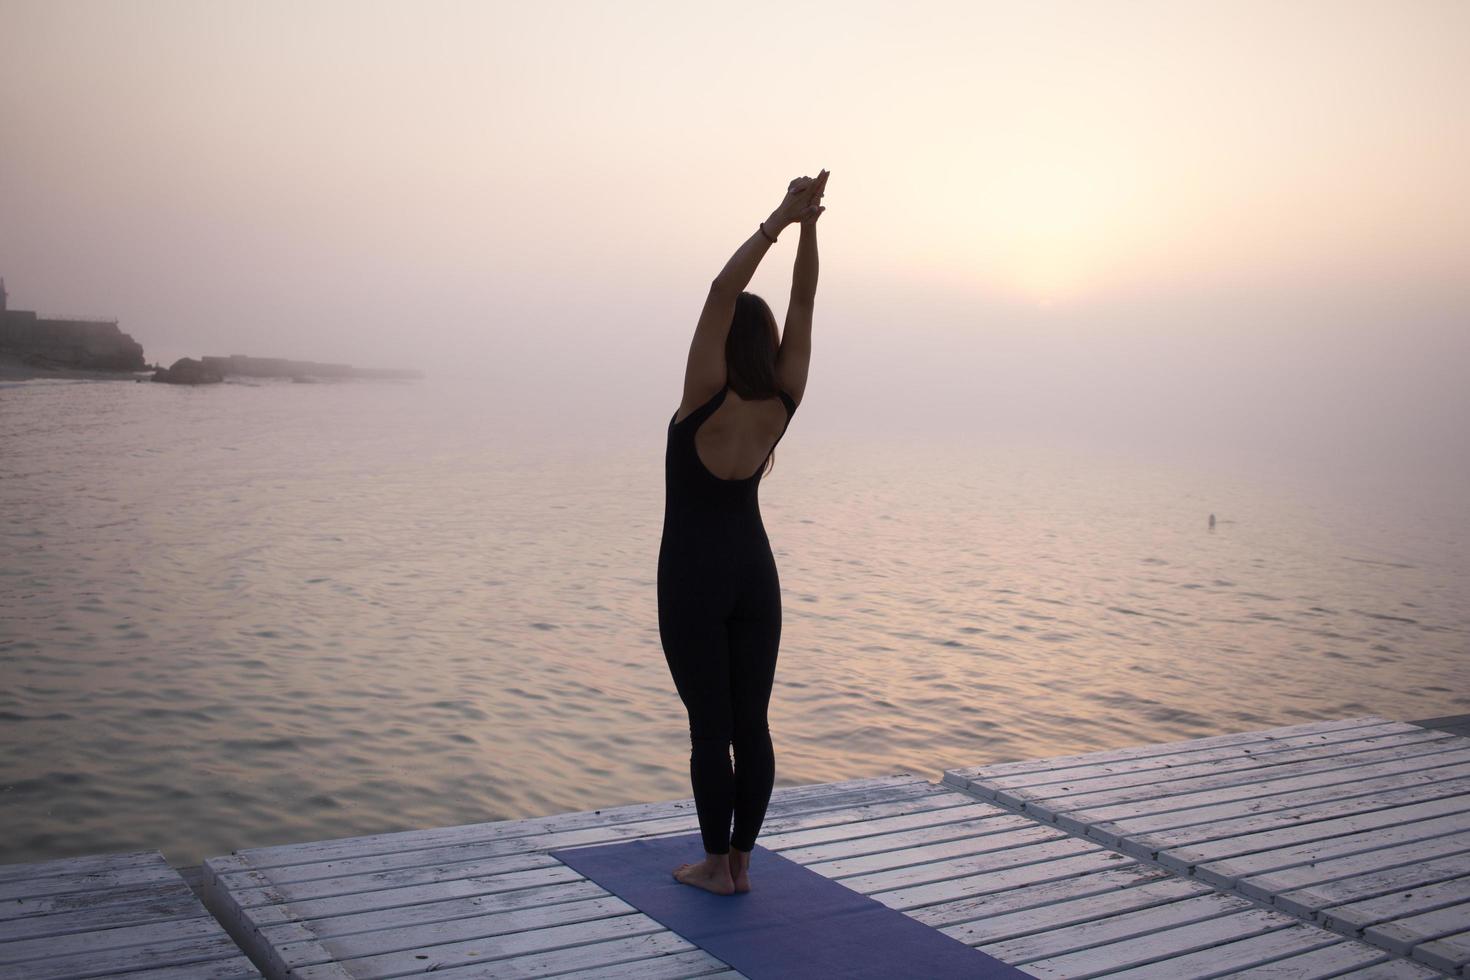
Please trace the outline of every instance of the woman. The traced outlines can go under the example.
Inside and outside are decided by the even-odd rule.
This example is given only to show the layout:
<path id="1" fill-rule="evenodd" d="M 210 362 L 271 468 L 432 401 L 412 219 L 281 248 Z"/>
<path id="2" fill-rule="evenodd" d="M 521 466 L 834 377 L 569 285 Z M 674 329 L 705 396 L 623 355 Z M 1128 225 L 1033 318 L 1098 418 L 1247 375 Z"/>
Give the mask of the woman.
<path id="1" fill-rule="evenodd" d="M 705 859 L 673 869 L 676 880 L 720 894 L 749 891 L 748 863 L 774 785 L 774 756 L 766 719 L 782 624 L 778 574 L 758 508 L 757 487 L 801 397 L 807 379 L 818 264 L 815 228 L 828 175 L 824 169 L 817 178 L 793 179 L 781 204 L 737 250 L 712 283 L 689 350 L 682 403 L 669 424 L 665 463 L 666 509 L 658 566 L 658 610 L 661 641 L 679 696 L 688 710 L 692 748 L 690 770 Z M 785 225 L 802 225 L 785 328 L 779 338 L 772 312 L 762 298 L 744 291 L 761 259 Z"/>

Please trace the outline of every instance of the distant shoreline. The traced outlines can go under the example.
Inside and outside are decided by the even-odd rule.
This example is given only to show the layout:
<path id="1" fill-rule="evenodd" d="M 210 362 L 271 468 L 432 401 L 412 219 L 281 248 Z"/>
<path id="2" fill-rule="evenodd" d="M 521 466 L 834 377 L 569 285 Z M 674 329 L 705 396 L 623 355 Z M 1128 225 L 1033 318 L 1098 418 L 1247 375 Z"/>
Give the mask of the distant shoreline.
<path id="1" fill-rule="evenodd" d="M 28 363 L 26 356 L 0 350 L 0 382 L 10 382 L 51 379 L 59 380 L 134 381 L 152 381 L 155 368 L 135 371 L 113 371 L 62 367 L 47 368 Z M 423 372 L 406 369 L 360 369 L 342 365 L 336 373 L 315 374 L 308 370 L 285 370 L 279 373 L 224 372 L 227 378 L 239 378 L 253 381 L 306 379 L 324 381 L 367 380 L 422 380 Z M 281 362 L 306 369 L 313 362 Z"/>
<path id="2" fill-rule="evenodd" d="M 27 363 L 22 356 L 0 352 L 0 381 L 18 381 L 42 379 L 132 381 L 151 378 L 152 371 L 111 371 L 71 368 L 48 369 Z"/>

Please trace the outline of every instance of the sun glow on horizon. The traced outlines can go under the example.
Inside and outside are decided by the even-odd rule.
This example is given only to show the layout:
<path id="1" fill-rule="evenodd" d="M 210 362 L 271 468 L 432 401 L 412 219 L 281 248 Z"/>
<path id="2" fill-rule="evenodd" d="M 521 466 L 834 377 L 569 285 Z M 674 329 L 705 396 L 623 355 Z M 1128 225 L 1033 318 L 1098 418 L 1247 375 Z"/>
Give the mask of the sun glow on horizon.
<path id="1" fill-rule="evenodd" d="M 770 3 L 734 21 L 717 8 L 674 6 L 651 18 L 611 5 L 540 5 L 315 3 L 233 7 L 167 2 L 87 7 L 14 0 L 0 9 L 0 91 L 9 141 L 0 159 L 0 183 L 25 190 L 0 199 L 4 272 L 67 305 L 95 305 L 157 324 L 179 342 L 226 309 L 269 347 L 314 325 L 376 321 L 385 340 L 427 300 L 444 310 L 445 350 L 496 343 L 479 311 L 573 303 L 605 289 L 666 295 L 670 283 L 707 281 L 792 175 L 832 169 L 823 227 L 824 274 L 856 271 L 894 297 L 916 283 L 945 282 L 1024 307 L 1069 307 L 1166 283 L 1180 293 L 1215 282 L 1315 277 L 1318 289 L 1364 279 L 1453 283 L 1470 261 L 1470 121 L 1457 96 L 1470 85 L 1470 3 L 1254 5 L 1236 6 L 944 3 L 915 7 L 854 3 L 821 10 Z M 149 259 L 124 275 L 119 254 L 151 227 Z M 789 38 L 828 38 L 821 43 L 769 44 L 771 23 Z M 86 289 L 73 269 L 100 269 Z"/>

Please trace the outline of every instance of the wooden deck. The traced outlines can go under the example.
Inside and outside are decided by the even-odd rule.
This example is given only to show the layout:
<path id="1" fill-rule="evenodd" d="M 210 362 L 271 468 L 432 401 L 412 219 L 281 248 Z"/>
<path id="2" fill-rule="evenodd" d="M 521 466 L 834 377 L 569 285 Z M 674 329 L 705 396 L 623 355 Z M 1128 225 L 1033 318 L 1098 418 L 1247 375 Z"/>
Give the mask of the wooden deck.
<path id="1" fill-rule="evenodd" d="M 82 857 L 37 863 L 0 866 L 0 976 L 30 980 L 122 976 L 134 980 L 228 980 L 261 976 L 158 850 Z"/>
<path id="2" fill-rule="evenodd" d="M 760 844 L 1037 977 L 1136 980 L 1470 977 L 1470 717 L 1431 719 L 1413 724 L 1370 716 L 1068 756 L 950 770 L 937 783 L 912 773 L 778 789 L 772 797 Z M 154 851 L 0 867 L 0 977 L 174 980 L 184 978 L 389 978 L 430 972 L 450 978 L 739 978 L 739 973 L 548 855 L 555 848 L 698 831 L 693 801 L 685 799 L 534 818 L 244 850 L 206 861 L 188 883 Z"/>
<path id="3" fill-rule="evenodd" d="M 977 799 L 973 787 L 933 782 L 906 772 L 885 777 L 780 789 L 772 797 L 760 844 L 1039 977 L 1183 980 L 1191 977 L 1428 978 L 1446 974 L 1374 943 L 1358 941 L 1251 895 L 1234 893 L 993 800 Z M 696 831 L 691 799 L 527 819 L 242 851 L 205 862 L 202 886 L 207 902 L 270 977 L 328 978 L 397 976 L 431 970 L 442 977 L 734 978 L 738 973 L 547 855 L 547 849 Z M 760 888 L 758 863 L 752 870 L 752 885 Z"/>
<path id="4" fill-rule="evenodd" d="M 1186 878 L 1247 899 L 1454 976 L 1466 976 L 1470 957 L 1470 737 L 1371 716 L 1057 758 L 946 771 L 944 782 L 1073 834 L 1167 868 Z"/>

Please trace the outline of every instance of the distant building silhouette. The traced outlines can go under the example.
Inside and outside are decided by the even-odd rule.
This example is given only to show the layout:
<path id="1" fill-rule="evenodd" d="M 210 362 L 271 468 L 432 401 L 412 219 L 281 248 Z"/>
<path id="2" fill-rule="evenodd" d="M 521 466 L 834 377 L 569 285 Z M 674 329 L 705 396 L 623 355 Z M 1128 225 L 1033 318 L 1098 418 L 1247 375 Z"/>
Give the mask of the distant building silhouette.
<path id="1" fill-rule="evenodd" d="M 93 370 L 138 371 L 146 368 L 142 346 L 120 330 L 116 320 L 59 317 L 42 319 L 34 311 L 10 310 L 3 277 L 0 277 L 0 353 L 18 357 L 35 366 L 45 368 L 75 368 Z"/>

